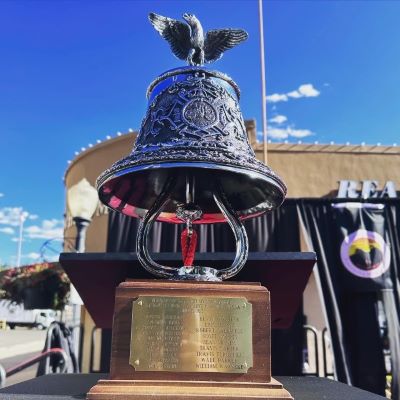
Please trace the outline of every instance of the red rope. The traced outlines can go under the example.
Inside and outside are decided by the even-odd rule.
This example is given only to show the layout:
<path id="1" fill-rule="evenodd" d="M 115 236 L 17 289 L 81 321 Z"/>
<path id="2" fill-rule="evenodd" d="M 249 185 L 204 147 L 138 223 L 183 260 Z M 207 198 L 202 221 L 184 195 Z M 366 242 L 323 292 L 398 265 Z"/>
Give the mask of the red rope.
<path id="1" fill-rule="evenodd" d="M 186 227 L 182 232 L 181 237 L 182 256 L 183 260 L 184 266 L 192 266 L 194 260 L 197 243 L 197 235 L 196 231 L 192 230 L 191 235 Z"/>

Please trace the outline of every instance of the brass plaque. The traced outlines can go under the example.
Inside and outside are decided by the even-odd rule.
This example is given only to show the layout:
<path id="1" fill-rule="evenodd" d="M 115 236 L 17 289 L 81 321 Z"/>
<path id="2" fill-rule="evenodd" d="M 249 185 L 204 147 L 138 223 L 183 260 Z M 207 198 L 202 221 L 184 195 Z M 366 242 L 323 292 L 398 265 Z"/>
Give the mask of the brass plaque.
<path id="1" fill-rule="evenodd" d="M 212 297 L 199 297 L 141 296 L 133 302 L 132 315 L 130 363 L 137 371 L 213 372 L 230 373 L 245 373 L 253 366 L 252 337 L 252 305 L 244 298 Z"/>

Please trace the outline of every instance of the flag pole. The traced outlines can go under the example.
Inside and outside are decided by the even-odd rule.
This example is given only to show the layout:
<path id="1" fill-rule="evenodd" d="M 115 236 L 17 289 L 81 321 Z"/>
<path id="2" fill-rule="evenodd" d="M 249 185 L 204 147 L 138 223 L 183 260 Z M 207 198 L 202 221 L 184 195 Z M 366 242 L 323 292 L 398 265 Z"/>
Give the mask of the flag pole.
<path id="1" fill-rule="evenodd" d="M 259 22 L 260 44 L 261 73 L 262 95 L 262 113 L 263 135 L 263 160 L 266 165 L 267 163 L 267 118 L 266 95 L 266 86 L 265 65 L 264 42 L 263 14 L 263 7 L 262 0 L 258 0 L 259 10 Z"/>

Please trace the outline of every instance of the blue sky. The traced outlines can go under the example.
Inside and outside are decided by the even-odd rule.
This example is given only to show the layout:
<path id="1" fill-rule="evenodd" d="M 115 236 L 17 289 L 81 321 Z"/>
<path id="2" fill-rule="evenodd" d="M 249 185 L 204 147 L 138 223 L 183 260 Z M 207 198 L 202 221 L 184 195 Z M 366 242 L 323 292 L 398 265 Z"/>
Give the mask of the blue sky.
<path id="1" fill-rule="evenodd" d="M 148 23 L 147 15 L 151 11 L 179 19 L 184 12 L 196 13 L 206 30 L 221 27 L 240 27 L 249 31 L 249 40 L 228 53 L 212 67 L 230 74 L 242 89 L 241 107 L 245 118 L 256 118 L 261 131 L 261 108 L 258 21 L 258 5 L 256 1 L 167 1 L 5 1 L 0 2 L 0 149 L 0 262 L 12 264 L 15 260 L 19 208 L 29 213 L 25 226 L 23 249 L 24 263 L 34 260 L 42 243 L 48 238 L 62 235 L 62 217 L 64 210 L 64 189 L 62 180 L 67 164 L 81 148 L 120 131 L 137 128 L 146 109 L 145 91 L 149 83 L 163 71 L 183 64 L 170 53 L 167 45 Z M 399 107 L 400 89 L 400 1 L 265 1 L 264 12 L 268 105 L 271 134 L 276 140 L 391 144 L 399 141 L 400 118 Z"/>

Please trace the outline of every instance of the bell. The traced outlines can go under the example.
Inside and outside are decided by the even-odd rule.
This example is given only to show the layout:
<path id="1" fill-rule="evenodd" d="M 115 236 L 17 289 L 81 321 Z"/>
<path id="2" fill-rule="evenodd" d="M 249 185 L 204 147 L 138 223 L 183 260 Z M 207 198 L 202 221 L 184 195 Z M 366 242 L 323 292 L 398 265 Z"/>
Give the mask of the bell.
<path id="1" fill-rule="evenodd" d="M 267 166 L 257 160 L 249 142 L 242 115 L 238 104 L 240 92 L 234 81 L 224 74 L 196 66 L 189 66 L 168 71 L 157 78 L 150 86 L 147 93 L 149 105 L 131 155 L 115 163 L 98 178 L 97 185 L 100 199 L 111 208 L 126 215 L 142 219 L 137 231 L 136 250 L 138 258 L 144 268 L 153 274 L 164 278 L 218 281 L 232 277 L 242 269 L 248 257 L 248 238 L 241 220 L 259 215 L 280 205 L 286 196 L 286 187 L 282 180 Z M 192 224 L 228 222 L 234 234 L 236 243 L 236 256 L 230 268 L 220 269 L 192 265 L 197 234 L 193 229 Z M 187 226 L 181 236 L 184 265 L 180 268 L 157 264 L 152 258 L 148 250 L 148 238 L 152 225 L 155 220 L 176 223 L 183 223 Z"/>
<path id="2" fill-rule="evenodd" d="M 160 221 L 182 223 L 182 219 L 177 216 L 179 205 L 188 201 L 188 190 L 191 199 L 203 213 L 192 223 L 206 223 L 225 222 L 226 218 L 213 197 L 217 187 L 239 219 L 254 217 L 279 206 L 286 196 L 286 185 L 268 166 L 257 160 L 249 142 L 239 105 L 240 91 L 235 82 L 225 74 L 202 67 L 189 66 L 168 71 L 157 78 L 150 86 L 147 92 L 149 105 L 131 154 L 115 163 L 98 178 L 97 185 L 100 199 L 112 209 L 132 217 L 143 217 L 159 197 L 170 180 L 175 181 L 169 187 L 169 196 L 156 218 Z"/>

